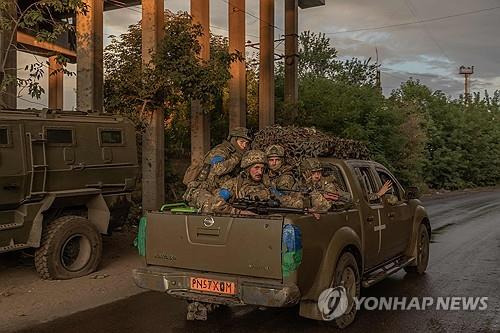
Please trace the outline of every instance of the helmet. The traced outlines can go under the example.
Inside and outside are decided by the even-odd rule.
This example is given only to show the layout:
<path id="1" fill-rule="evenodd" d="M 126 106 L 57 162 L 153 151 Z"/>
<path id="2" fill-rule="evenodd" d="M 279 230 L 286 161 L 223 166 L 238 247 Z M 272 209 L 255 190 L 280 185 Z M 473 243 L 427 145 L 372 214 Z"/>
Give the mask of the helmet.
<path id="1" fill-rule="evenodd" d="M 284 157 L 284 149 L 282 146 L 278 145 L 271 145 L 267 147 L 266 152 L 267 157 Z"/>
<path id="2" fill-rule="evenodd" d="M 228 140 L 229 140 L 234 137 L 239 138 L 243 138 L 249 141 L 251 141 L 251 139 L 248 132 L 249 132 L 247 128 L 243 127 L 236 127 L 232 129 L 231 129 L 229 133 Z"/>
<path id="3" fill-rule="evenodd" d="M 301 172 L 311 171 L 310 172 L 316 171 L 320 171 L 323 169 L 321 164 L 319 160 L 316 158 L 307 158 L 302 161 L 300 165 Z"/>
<path id="4" fill-rule="evenodd" d="M 245 169 L 255 164 L 267 164 L 267 158 L 264 152 L 260 150 L 250 150 L 243 155 L 241 162 L 241 169 Z"/>

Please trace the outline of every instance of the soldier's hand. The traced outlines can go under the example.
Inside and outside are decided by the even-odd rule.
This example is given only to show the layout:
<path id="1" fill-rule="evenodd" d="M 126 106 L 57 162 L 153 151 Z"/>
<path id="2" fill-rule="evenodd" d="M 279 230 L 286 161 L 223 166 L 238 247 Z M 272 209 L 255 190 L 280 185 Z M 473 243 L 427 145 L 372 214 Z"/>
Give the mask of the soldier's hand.
<path id="1" fill-rule="evenodd" d="M 387 193 L 388 191 L 392 189 L 392 182 L 391 180 L 387 180 L 377 193 L 379 197 L 381 197 Z"/>
<path id="2" fill-rule="evenodd" d="M 320 214 L 313 209 L 309 209 L 308 212 L 310 214 L 313 216 L 315 220 L 319 220 L 321 216 Z"/>
<path id="3" fill-rule="evenodd" d="M 323 194 L 323 197 L 327 200 L 331 201 L 335 201 L 339 200 L 339 194 L 337 193 L 327 192 Z"/>

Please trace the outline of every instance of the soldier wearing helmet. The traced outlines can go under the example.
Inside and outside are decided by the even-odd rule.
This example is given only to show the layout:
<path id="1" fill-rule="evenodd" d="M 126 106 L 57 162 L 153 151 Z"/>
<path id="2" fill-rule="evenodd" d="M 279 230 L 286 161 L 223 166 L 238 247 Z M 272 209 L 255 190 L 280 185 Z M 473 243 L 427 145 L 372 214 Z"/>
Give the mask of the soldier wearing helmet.
<path id="1" fill-rule="evenodd" d="M 230 131 L 227 140 L 217 146 L 210 151 L 205 158 L 205 163 L 210 164 L 211 166 L 210 173 L 208 178 L 217 178 L 215 185 L 219 185 L 230 177 L 235 175 L 239 172 L 238 167 L 241 161 L 242 156 L 249 146 L 251 139 L 246 128 L 242 127 L 236 127 Z"/>
<path id="2" fill-rule="evenodd" d="M 210 205 L 211 192 L 220 187 L 222 183 L 238 174 L 240 170 L 239 165 L 244 152 L 248 149 L 251 139 L 247 129 L 243 127 L 236 127 L 230 131 L 227 139 L 209 151 L 205 156 L 202 164 L 199 169 L 191 167 L 187 170 L 194 170 L 195 177 L 185 182 L 187 186 L 187 190 L 183 198 L 191 205 L 198 208 L 205 206 Z"/>
<path id="3" fill-rule="evenodd" d="M 301 190 L 308 192 L 311 196 L 312 206 L 319 211 L 328 211 L 334 202 L 342 198 L 342 200 L 349 200 L 350 196 L 349 193 L 342 191 L 336 182 L 325 179 L 322 174 L 323 168 L 320 161 L 316 158 L 309 158 L 303 160 L 300 165 L 300 170 L 302 177 Z"/>
<path id="4" fill-rule="evenodd" d="M 253 198 L 257 197 L 262 200 L 268 200 L 271 196 L 268 184 L 264 184 L 264 175 L 267 164 L 267 158 L 264 152 L 259 150 L 250 150 L 243 155 L 241 162 L 241 168 L 242 170 L 238 176 L 227 181 L 214 193 L 216 199 L 211 210 L 215 212 L 223 213 L 240 214 L 249 212 L 241 212 L 231 207 L 231 202 L 236 199 L 249 197 Z"/>
<path id="5" fill-rule="evenodd" d="M 286 165 L 284 160 L 285 154 L 284 148 L 279 145 L 271 145 L 266 149 L 266 153 L 268 164 L 268 172 L 267 176 L 275 193 L 276 194 L 280 195 L 287 190 L 292 190 L 296 182 L 292 172 L 292 168 L 290 165 Z"/>

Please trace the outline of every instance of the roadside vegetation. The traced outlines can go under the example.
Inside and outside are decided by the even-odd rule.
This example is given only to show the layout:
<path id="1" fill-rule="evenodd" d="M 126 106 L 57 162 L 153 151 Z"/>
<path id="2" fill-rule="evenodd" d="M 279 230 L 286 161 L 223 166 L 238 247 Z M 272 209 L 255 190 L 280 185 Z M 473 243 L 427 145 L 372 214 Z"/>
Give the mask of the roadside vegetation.
<path id="1" fill-rule="evenodd" d="M 373 159 L 387 165 L 405 185 L 415 185 L 423 189 L 460 189 L 470 187 L 499 185 L 500 178 L 500 91 L 477 93 L 472 96 L 453 98 L 438 90 L 434 91 L 411 77 L 385 97 L 376 82 L 376 72 L 379 65 L 370 60 L 340 58 L 338 52 L 326 36 L 307 31 L 300 34 L 299 69 L 299 105 L 285 105 L 284 100 L 284 74 L 283 61 L 276 62 L 276 120 L 283 125 L 312 126 L 336 136 L 363 141 L 369 146 Z M 152 110 L 161 109 L 165 115 L 166 163 L 166 191 L 168 200 L 178 200 L 183 189 L 180 179 L 189 162 L 190 144 L 190 102 L 194 97 L 200 101 L 210 113 L 212 146 L 224 139 L 228 124 L 228 65 L 242 55 L 228 53 L 228 39 L 213 35 L 211 39 L 211 61 L 201 63 L 196 55 L 200 47 L 197 40 L 201 33 L 200 27 L 191 25 L 189 14 L 165 12 L 165 38 L 149 66 L 141 66 L 141 28 L 139 23 L 131 26 L 125 34 L 115 37 L 105 50 L 105 107 L 108 112 L 120 113 L 131 117 L 137 125 L 139 142 Z M 17 26 L 35 33 L 40 41 L 52 41 L 63 31 L 74 29 L 69 22 L 52 20 L 49 14 L 72 10 L 86 12 L 86 8 L 81 0 L 73 0 L 63 3 L 58 0 L 53 0 L 28 8 L 19 17 L 1 19 L 2 29 Z M 247 55 L 248 127 L 258 129 L 258 53 Z M 6 74 L 0 85 L 1 91 L 13 83 L 37 99 L 44 91 L 37 82 L 44 74 L 45 63 L 39 61 L 26 67 L 30 72 L 29 79 L 15 82 Z M 0 10 L 7 11 L 7 2 L 0 2 Z M 65 66 L 67 60 L 60 56 L 57 60 Z M 62 69 L 68 75 L 75 74 Z"/>
<path id="2" fill-rule="evenodd" d="M 330 40 L 323 35 L 305 31 L 300 36 L 299 67 L 299 105 L 285 105 L 283 96 L 284 68 L 280 61 L 276 66 L 276 120 L 283 125 L 312 126 L 336 136 L 363 141 L 369 146 L 373 159 L 387 165 L 405 185 L 416 185 L 425 191 L 429 189 L 457 189 L 500 184 L 500 92 L 477 94 L 466 97 L 453 98 L 438 90 L 434 91 L 411 77 L 385 97 L 376 83 L 377 64 L 369 60 L 351 59 L 340 59 Z M 134 25 L 124 34 L 114 39 L 105 51 L 106 83 L 106 111 L 123 113 L 135 119 L 139 129 L 144 126 L 140 115 L 144 105 L 143 90 L 135 88 L 143 79 L 140 69 L 140 25 Z M 182 175 L 182 166 L 186 167 L 189 162 L 190 143 L 189 126 L 189 104 L 193 91 L 189 83 L 173 93 L 175 98 L 156 93 L 156 104 L 165 109 L 165 125 L 167 172 L 167 198 L 177 200 L 183 189 L 179 180 Z M 200 86 L 196 94 L 202 97 L 211 115 L 212 146 L 224 139 L 228 124 L 227 65 L 239 55 L 228 54 L 226 38 L 212 36 L 212 61 L 201 66 L 213 67 L 203 76 L 195 79 Z M 182 53 L 193 61 L 199 29 L 191 27 L 186 15 L 168 13 L 166 20 L 167 39 L 154 60 L 170 64 L 169 71 L 155 73 L 159 77 L 196 76 L 201 69 L 195 66 L 180 73 L 172 57 Z M 258 78 L 257 54 L 247 56 L 248 126 L 256 131 L 258 127 Z M 177 39 L 187 37 L 190 41 L 181 43 Z M 215 89 L 214 80 L 220 86 Z"/>

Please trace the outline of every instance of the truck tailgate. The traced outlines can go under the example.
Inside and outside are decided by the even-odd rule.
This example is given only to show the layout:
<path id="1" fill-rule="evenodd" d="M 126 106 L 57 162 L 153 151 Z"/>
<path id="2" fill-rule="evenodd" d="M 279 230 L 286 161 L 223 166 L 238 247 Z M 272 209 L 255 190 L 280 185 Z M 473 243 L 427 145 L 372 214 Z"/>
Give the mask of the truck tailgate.
<path id="1" fill-rule="evenodd" d="M 153 265 L 190 269 L 198 271 L 223 273 L 256 277 L 278 279 L 282 279 L 281 263 L 282 226 L 283 218 L 278 216 L 273 218 L 190 215 L 152 212 L 147 214 L 146 264 Z"/>

